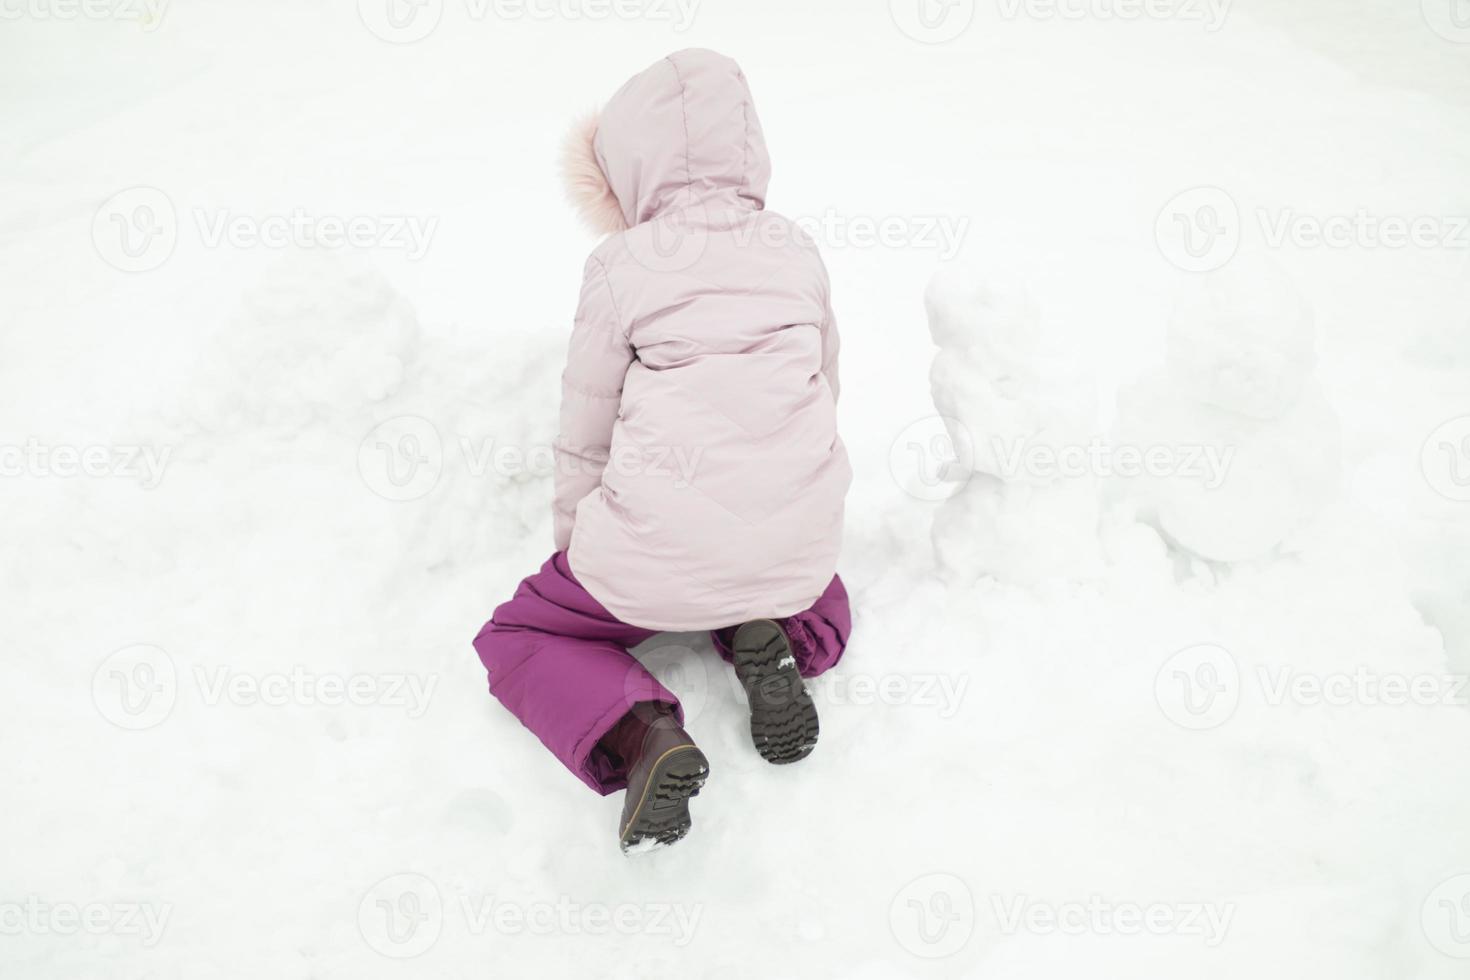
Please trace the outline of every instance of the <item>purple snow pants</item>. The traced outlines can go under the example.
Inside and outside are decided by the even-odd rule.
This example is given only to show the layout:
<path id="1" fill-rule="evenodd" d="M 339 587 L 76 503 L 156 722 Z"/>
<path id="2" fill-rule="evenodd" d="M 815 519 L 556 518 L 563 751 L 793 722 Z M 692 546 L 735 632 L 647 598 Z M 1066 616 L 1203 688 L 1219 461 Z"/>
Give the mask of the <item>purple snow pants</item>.
<path id="1" fill-rule="evenodd" d="M 536 573 L 521 582 L 512 599 L 498 607 L 472 643 L 489 674 L 489 690 L 579 778 L 603 795 L 625 787 L 627 773 L 613 756 L 599 748 L 599 740 L 638 702 L 662 702 L 673 709 L 682 724 L 683 712 L 676 697 L 666 689 L 627 651 L 656 633 L 618 621 L 574 579 L 564 552 L 557 552 Z M 811 609 L 781 621 L 789 637 L 802 676 L 814 676 L 832 667 L 843 653 L 850 631 L 851 620 L 846 591 L 836 576 Z M 717 650 L 728 660 L 731 656 L 726 637 L 712 633 Z"/>

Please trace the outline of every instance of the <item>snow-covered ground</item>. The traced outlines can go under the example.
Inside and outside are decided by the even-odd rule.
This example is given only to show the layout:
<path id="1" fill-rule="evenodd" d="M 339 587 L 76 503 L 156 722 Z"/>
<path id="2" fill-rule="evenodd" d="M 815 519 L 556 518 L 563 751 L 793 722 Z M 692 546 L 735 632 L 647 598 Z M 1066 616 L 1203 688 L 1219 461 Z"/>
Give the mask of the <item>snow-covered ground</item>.
<path id="1" fill-rule="evenodd" d="M 933 3 L 626 0 L 614 8 L 469 0 L 385 2 L 0 2 L 0 570 L 7 641 L 0 711 L 0 977 L 87 980 L 526 977 L 1453 978 L 1470 970 L 1470 285 L 1470 13 L 1455 1 L 987 0 Z M 768 767 L 747 743 L 741 694 L 700 636 L 661 636 L 639 651 L 680 693 L 714 770 L 680 846 L 628 860 L 614 843 L 620 799 L 591 796 L 488 696 L 470 637 L 551 546 L 548 470 L 558 370 L 587 241 L 562 203 L 551 165 L 564 124 L 662 53 L 713 46 L 741 60 L 759 101 L 775 167 L 770 206 L 807 220 L 827 255 L 844 342 L 842 424 L 856 469 L 843 562 L 857 623 L 847 659 L 817 684 L 823 742 L 800 766 Z M 1145 480 L 1117 472 L 1121 446 L 1234 453 L 1211 495 L 1174 472 Z M 1088 462 L 1061 475 L 1032 445 Z"/>

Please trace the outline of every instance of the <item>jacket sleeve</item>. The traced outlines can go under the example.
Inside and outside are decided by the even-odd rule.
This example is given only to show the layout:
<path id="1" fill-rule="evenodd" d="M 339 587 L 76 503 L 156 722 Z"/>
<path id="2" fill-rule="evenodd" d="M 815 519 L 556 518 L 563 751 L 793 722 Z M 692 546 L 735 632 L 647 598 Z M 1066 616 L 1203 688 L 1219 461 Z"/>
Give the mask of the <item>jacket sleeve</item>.
<path id="1" fill-rule="evenodd" d="M 578 503 L 600 485 L 608 459 L 613 428 L 618 416 L 625 377 L 635 353 L 627 342 L 604 266 L 595 256 L 587 262 L 563 376 L 559 434 L 553 444 L 556 466 L 553 511 L 556 550 L 564 550 L 569 546 Z"/>
<path id="2" fill-rule="evenodd" d="M 824 311 L 824 320 L 820 327 L 822 358 L 821 370 L 827 381 L 835 403 L 840 395 L 840 387 L 838 365 L 840 346 L 838 330 L 832 308 L 830 282 L 824 267 L 822 275 L 825 296 Z"/>

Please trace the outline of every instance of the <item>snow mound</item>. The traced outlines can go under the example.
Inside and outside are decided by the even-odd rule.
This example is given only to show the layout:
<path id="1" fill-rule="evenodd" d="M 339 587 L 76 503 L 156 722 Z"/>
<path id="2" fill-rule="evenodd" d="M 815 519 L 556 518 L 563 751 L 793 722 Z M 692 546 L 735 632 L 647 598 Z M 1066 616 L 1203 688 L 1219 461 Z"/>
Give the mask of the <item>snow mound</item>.
<path id="1" fill-rule="evenodd" d="M 1162 464 L 1127 482 L 1121 491 L 1140 515 L 1153 522 L 1179 547 L 1203 559 L 1231 562 L 1267 556 L 1322 512 L 1341 485 L 1341 439 L 1337 418 L 1311 373 L 1315 362 L 1313 314 L 1289 278 L 1276 265 L 1240 256 L 1226 268 L 1184 281 L 1169 321 L 1166 370 L 1152 373 L 1119 393 L 1115 441 L 1157 456 Z"/>
<path id="2" fill-rule="evenodd" d="M 1168 327 L 1168 370 L 1175 383 L 1201 403 L 1256 419 L 1279 419 L 1300 400 L 1315 364 L 1316 328 L 1312 308 L 1280 265 L 1246 254 L 1239 255 L 1221 269 L 1184 279 L 1176 296 Z"/>
<path id="3" fill-rule="evenodd" d="M 931 335 L 938 346 L 930 374 L 932 399 L 949 435 L 954 457 L 946 477 L 957 488 L 934 517 L 931 536 L 941 570 L 951 582 L 966 583 L 988 574 L 1031 584 L 1050 577 L 1085 576 L 1094 572 L 1100 560 L 1097 532 L 1099 509 L 1096 481 L 1091 474 L 1063 474 L 1051 462 L 1097 439 L 1097 398 L 1092 380 L 1075 361 L 1060 338 L 1044 329 L 1039 307 L 1023 279 L 964 261 L 941 267 L 928 286 L 925 299 Z"/>
<path id="4" fill-rule="evenodd" d="M 215 337 L 201 359 L 200 381 L 183 413 L 192 425 L 212 432 L 261 427 L 284 435 L 300 431 L 319 420 L 350 415 L 397 392 L 422 343 L 414 310 L 380 274 L 352 260 L 331 253 L 300 251 L 285 257 L 241 297 L 239 311 Z"/>

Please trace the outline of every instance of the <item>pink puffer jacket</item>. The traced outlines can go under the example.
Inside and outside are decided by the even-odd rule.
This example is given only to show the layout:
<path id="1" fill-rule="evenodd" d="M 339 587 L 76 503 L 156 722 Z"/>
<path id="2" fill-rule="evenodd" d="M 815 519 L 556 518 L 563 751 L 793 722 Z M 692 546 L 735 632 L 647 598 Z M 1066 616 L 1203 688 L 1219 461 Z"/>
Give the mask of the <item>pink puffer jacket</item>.
<path id="1" fill-rule="evenodd" d="M 734 61 L 710 51 L 686 50 L 667 57 L 627 82 L 571 145 L 567 172 L 586 215 L 613 233 L 594 250 L 586 265 L 563 384 L 555 495 L 555 535 L 579 581 L 611 612 L 626 623 L 657 630 L 710 629 L 763 617 L 784 617 L 808 608 L 833 579 L 842 531 L 843 499 L 852 474 L 835 422 L 838 341 L 825 270 L 815 245 L 788 220 L 763 209 L 770 164 L 745 77 Z"/>

